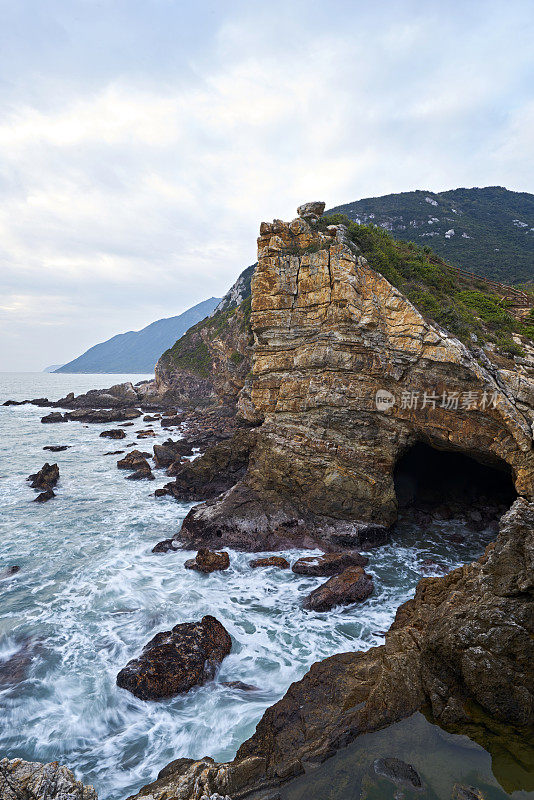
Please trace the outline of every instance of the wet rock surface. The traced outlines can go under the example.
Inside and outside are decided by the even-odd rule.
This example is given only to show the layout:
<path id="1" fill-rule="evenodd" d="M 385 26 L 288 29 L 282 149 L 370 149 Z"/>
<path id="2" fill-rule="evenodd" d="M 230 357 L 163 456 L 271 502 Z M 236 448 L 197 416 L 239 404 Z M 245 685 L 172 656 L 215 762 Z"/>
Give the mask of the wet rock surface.
<path id="1" fill-rule="evenodd" d="M 295 562 L 292 567 L 292 571 L 297 574 L 311 576 L 331 576 L 336 575 L 353 566 L 364 567 L 369 563 L 369 558 L 358 552 L 346 552 L 344 553 L 331 553 L 320 556 L 313 557 L 302 557 Z"/>
<path id="2" fill-rule="evenodd" d="M 63 445 L 54 445 L 50 446 L 44 446 L 43 449 L 52 452 L 61 452 L 71 448 L 71 446 Z"/>
<path id="3" fill-rule="evenodd" d="M 272 556 L 268 557 L 255 559 L 249 562 L 249 566 L 252 568 L 270 567 L 274 567 L 282 569 L 287 569 L 290 567 L 290 563 L 284 558 L 280 556 Z"/>
<path id="4" fill-rule="evenodd" d="M 98 435 L 103 438 L 107 438 L 119 440 L 119 439 L 123 439 L 127 436 L 123 429 L 119 428 L 120 429 L 114 429 L 103 431 Z"/>
<path id="5" fill-rule="evenodd" d="M 74 421 L 88 423 L 110 423 L 134 419 L 142 415 L 138 409 L 130 408 L 123 409 L 118 408 L 113 410 L 93 410 L 78 410 L 64 413 L 58 412 L 52 412 L 40 419 L 42 423 L 56 423 Z"/>
<path id="6" fill-rule="evenodd" d="M 52 489 L 47 489 L 40 493 L 34 500 L 34 502 L 43 503 L 48 501 L 56 496 Z"/>
<path id="7" fill-rule="evenodd" d="M 422 780 L 413 766 L 395 757 L 380 758 L 375 760 L 373 766 L 376 774 L 389 779 L 400 786 L 410 786 L 416 789 L 422 789 Z"/>
<path id="8" fill-rule="evenodd" d="M 363 733 L 379 730 L 407 717 L 428 703 L 435 720 L 445 727 L 473 725 L 480 708 L 494 724 L 499 721 L 518 727 L 534 725 L 534 503 L 520 497 L 501 521 L 499 535 L 478 561 L 457 569 L 443 577 L 422 578 L 413 599 L 401 606 L 382 646 L 365 651 L 338 654 L 314 664 L 302 680 L 292 684 L 283 698 L 265 712 L 252 737 L 239 748 L 236 758 L 228 764 L 216 764 L 208 758 L 189 763 L 176 772 L 142 790 L 139 797 L 150 789 L 156 800 L 169 796 L 196 798 L 196 789 L 241 795 L 273 789 L 305 771 L 303 766 L 324 761 Z"/>
<path id="9" fill-rule="evenodd" d="M 245 473 L 248 463 L 249 455 L 255 440 L 255 431 L 249 428 L 245 428 L 231 438 L 220 441 L 213 446 L 203 455 L 191 461 L 186 461 L 178 465 L 173 472 L 175 480 L 165 486 L 166 492 L 179 500 L 186 501 L 195 500 L 208 497 L 215 497 L 233 487 Z"/>
<path id="10" fill-rule="evenodd" d="M 225 570 L 229 568 L 230 564 L 229 554 L 224 551 L 211 551 L 207 549 L 200 549 L 197 553 L 194 559 L 187 560 L 184 565 L 186 569 L 196 570 L 207 574 L 216 571 Z"/>
<path id="11" fill-rule="evenodd" d="M 362 602 L 372 594 L 374 587 L 372 577 L 365 572 L 362 567 L 349 567 L 339 574 L 333 576 L 325 583 L 310 593 L 303 603 L 303 608 L 310 610 L 322 612 L 327 611 L 338 605 L 349 605 L 356 602 Z"/>
<path id="12" fill-rule="evenodd" d="M 0 762 L 0 797 L 4 800 L 98 800 L 96 790 L 91 786 L 84 786 L 67 767 L 59 765 L 58 761 L 45 764 L 24 761 L 17 758 L 10 760 L 4 757 Z"/>
<path id="13" fill-rule="evenodd" d="M 47 461 L 37 473 L 31 475 L 26 479 L 30 482 L 30 486 L 35 489 L 39 489 L 45 492 L 51 490 L 56 485 L 59 478 L 59 468 L 57 464 L 49 464 Z"/>
<path id="14" fill-rule="evenodd" d="M 158 700 L 186 692 L 194 686 L 201 685 L 212 678 L 223 659 L 230 653 L 232 644 L 229 634 L 218 620 L 208 615 L 199 622 L 178 624 L 172 630 L 159 633 L 145 646 L 139 658 L 131 660 L 117 675 L 117 685 L 143 700 Z"/>

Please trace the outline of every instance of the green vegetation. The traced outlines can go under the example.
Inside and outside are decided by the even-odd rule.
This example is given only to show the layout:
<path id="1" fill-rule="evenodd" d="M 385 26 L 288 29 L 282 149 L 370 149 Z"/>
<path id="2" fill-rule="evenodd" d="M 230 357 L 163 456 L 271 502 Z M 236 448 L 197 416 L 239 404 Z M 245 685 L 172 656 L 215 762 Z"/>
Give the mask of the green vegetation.
<path id="1" fill-rule="evenodd" d="M 521 355 L 524 351 L 511 339 L 514 332 L 534 340 L 530 317 L 534 318 L 532 311 L 525 325 L 515 319 L 508 309 L 506 302 L 483 281 L 460 276 L 427 246 L 421 246 L 411 242 L 397 241 L 382 228 L 372 225 L 358 225 L 341 214 L 329 214 L 320 220 L 319 225 L 324 230 L 327 225 L 343 223 L 347 226 L 350 238 L 360 249 L 370 265 L 407 296 L 424 316 L 441 325 L 466 343 L 471 343 L 471 335 L 475 334 L 479 343 L 492 342 L 506 355 Z"/>
<path id="2" fill-rule="evenodd" d="M 534 194 L 509 191 L 502 187 L 486 187 L 484 188 L 460 189 L 438 193 L 415 191 L 364 199 L 333 208 L 330 213 L 343 213 L 353 221 L 384 226 L 395 239 L 431 245 L 433 251 L 454 265 L 507 284 L 534 280 Z"/>

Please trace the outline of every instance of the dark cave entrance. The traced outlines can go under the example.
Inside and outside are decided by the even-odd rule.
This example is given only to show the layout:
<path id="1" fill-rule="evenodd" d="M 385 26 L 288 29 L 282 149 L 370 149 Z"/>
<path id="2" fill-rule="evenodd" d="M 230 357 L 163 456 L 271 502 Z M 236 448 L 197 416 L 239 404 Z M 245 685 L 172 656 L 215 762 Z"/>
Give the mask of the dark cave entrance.
<path id="1" fill-rule="evenodd" d="M 491 464 L 481 463 L 463 453 L 439 450 L 419 441 L 398 460 L 394 475 L 395 489 L 399 510 L 399 519 L 411 518 L 419 522 L 435 516 L 448 519 L 465 517 L 471 527 L 481 529 L 501 516 L 510 506 L 517 497 L 510 468 L 505 462 L 497 460 Z"/>

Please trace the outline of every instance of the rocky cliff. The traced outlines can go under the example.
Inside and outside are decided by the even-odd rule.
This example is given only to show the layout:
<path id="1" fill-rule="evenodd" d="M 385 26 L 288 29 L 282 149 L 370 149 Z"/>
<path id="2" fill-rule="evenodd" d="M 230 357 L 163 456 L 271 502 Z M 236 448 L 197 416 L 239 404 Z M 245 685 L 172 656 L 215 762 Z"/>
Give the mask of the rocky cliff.
<path id="1" fill-rule="evenodd" d="M 155 370 L 157 392 L 162 393 L 169 392 L 178 403 L 198 405 L 220 402 L 234 406 L 250 368 L 252 337 L 250 326 L 250 283 L 255 264 L 243 271 L 235 283 L 209 316 L 191 328 L 169 349 L 159 359 Z"/>
<path id="2" fill-rule="evenodd" d="M 521 759 L 518 741 L 526 754 L 534 720 L 534 504 L 520 497 L 502 520 L 498 538 L 478 561 L 458 569 L 443 578 L 426 578 L 420 581 L 414 598 L 401 606 L 383 645 L 364 652 L 352 652 L 335 655 L 314 665 L 301 681 L 292 684 L 283 698 L 265 712 L 253 736 L 241 746 L 233 763 L 218 764 L 209 759 L 180 759 L 164 769 L 156 782 L 143 788 L 137 797 L 150 796 L 155 800 L 171 797 L 193 800 L 216 793 L 237 798 L 269 799 L 273 789 L 325 760 L 361 734 L 383 728 L 425 707 L 433 720 L 445 727 L 479 732 L 498 730 L 501 722 L 515 727 L 497 738 L 501 755 L 512 742 L 511 758 Z"/>
<path id="3" fill-rule="evenodd" d="M 240 394 L 238 404 L 241 415 L 251 424 L 261 424 L 245 478 L 226 494 L 193 508 L 184 523 L 180 537 L 187 546 L 226 544 L 245 549 L 269 549 L 293 545 L 335 547 L 379 541 L 398 513 L 394 479 L 396 464 L 409 449 L 421 441 L 435 449 L 458 452 L 510 474 L 518 494 L 532 499 L 534 482 L 533 426 L 534 420 L 534 382 L 531 371 L 488 357 L 489 350 L 465 344 L 417 310 L 405 295 L 369 265 L 343 225 L 320 226 L 323 204 L 306 204 L 292 222 L 262 223 L 258 243 L 258 263 L 252 279 L 251 326 L 254 338 L 253 370 Z"/>

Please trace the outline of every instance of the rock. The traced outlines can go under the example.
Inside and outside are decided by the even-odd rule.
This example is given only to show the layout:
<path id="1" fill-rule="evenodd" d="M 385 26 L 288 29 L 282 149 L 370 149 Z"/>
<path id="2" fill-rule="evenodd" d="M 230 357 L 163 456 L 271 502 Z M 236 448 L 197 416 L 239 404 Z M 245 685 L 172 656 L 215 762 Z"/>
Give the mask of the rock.
<path id="1" fill-rule="evenodd" d="M 39 471 L 40 472 L 28 476 L 27 480 L 30 481 L 30 487 L 37 489 L 48 490 L 55 486 L 59 478 L 59 468 L 57 464 L 50 465 L 47 461 Z"/>
<path id="2" fill-rule="evenodd" d="M 478 788 L 472 787 L 467 787 L 460 784 L 455 784 L 452 791 L 451 800 L 485 800 L 483 793 Z"/>
<path id="3" fill-rule="evenodd" d="M 126 434 L 124 430 L 119 428 L 120 429 L 113 429 L 101 432 L 99 437 L 114 439 L 122 439 L 126 437 Z"/>
<path id="4" fill-rule="evenodd" d="M 84 786 L 67 767 L 59 765 L 57 761 L 46 764 L 35 762 L 28 762 L 18 758 L 10 760 L 3 758 L 0 762 L 0 797 L 4 800 L 98 800 L 96 790 L 91 786 Z"/>
<path id="5" fill-rule="evenodd" d="M 126 477 L 127 480 L 131 480 L 135 481 L 140 480 L 154 480 L 154 476 L 147 462 L 146 465 L 136 469 L 136 470 Z"/>
<path id="6" fill-rule="evenodd" d="M 278 556 L 271 556 L 252 560 L 249 564 L 250 568 L 269 567 L 275 567 L 283 569 L 287 569 L 290 567 L 290 563 L 285 558 Z"/>
<path id="7" fill-rule="evenodd" d="M 156 433 L 152 430 L 142 430 L 137 433 L 137 438 L 140 439 L 152 437 L 156 437 Z"/>
<path id="8" fill-rule="evenodd" d="M 170 494 L 169 490 L 165 487 L 160 487 L 154 491 L 154 495 L 156 498 L 166 496 Z"/>
<path id="9" fill-rule="evenodd" d="M 69 420 L 91 423 L 105 423 L 117 422 L 135 419 L 142 415 L 138 409 L 132 408 L 117 408 L 110 410 L 93 410 L 78 410 L 69 412 L 65 415 Z"/>
<path id="10" fill-rule="evenodd" d="M 324 550 L 367 547 L 365 538 L 381 524 L 384 535 L 397 518 L 398 506 L 395 483 L 396 467 L 407 451 L 423 441 L 436 452 L 453 451 L 509 472 L 519 495 L 534 498 L 534 457 L 531 425 L 534 421 L 534 381 L 526 377 L 524 400 L 518 401 L 518 387 L 525 379 L 487 364 L 450 333 L 423 317 L 400 291 L 371 267 L 338 226 L 334 240 L 301 217 L 296 234 L 288 223 L 277 221 L 258 239 L 258 263 L 253 274 L 250 323 L 254 338 L 252 367 L 237 403 L 240 415 L 255 426 L 255 442 L 241 480 L 215 500 L 213 495 L 189 512 L 180 533 L 185 546 L 223 546 L 257 550 L 280 549 L 278 539 L 287 524 Z M 450 395 L 459 399 L 458 408 L 446 406 Z M 477 409 L 469 409 L 465 399 L 477 397 Z M 425 392 L 436 397 L 422 408 Z M 496 397 L 496 407 L 488 406 L 487 397 Z M 417 409 L 408 407 L 412 397 Z"/>
<path id="11" fill-rule="evenodd" d="M 315 218 L 321 216 L 324 212 L 325 206 L 325 202 L 309 202 L 299 206 L 297 209 L 297 214 L 304 219 L 309 218 Z"/>
<path id="12" fill-rule="evenodd" d="M 116 462 L 119 469 L 132 470 L 146 469 L 150 470 L 150 466 L 146 459 L 151 455 L 136 449 L 131 451 L 122 459 Z"/>
<path id="13" fill-rule="evenodd" d="M 48 451 L 55 452 L 60 452 L 65 451 L 65 450 L 70 448 L 72 446 L 61 445 L 63 446 L 57 445 L 53 445 L 55 446 L 44 446 L 43 449 Z"/>
<path id="14" fill-rule="evenodd" d="M 107 451 L 104 453 L 103 454 L 104 456 L 113 455 L 122 454 L 126 451 L 122 450 L 117 450 L 115 451 Z"/>
<path id="15" fill-rule="evenodd" d="M 179 464 L 182 455 L 192 455 L 193 450 L 190 444 L 185 441 L 173 441 L 169 439 L 161 445 L 154 445 L 153 449 L 155 462 L 158 467 L 167 467 L 174 463 Z"/>
<path id="16" fill-rule="evenodd" d="M 38 496 L 34 498 L 34 502 L 38 502 L 41 503 L 46 502 L 56 496 L 52 489 L 46 489 L 45 491 L 41 492 Z"/>
<path id="17" fill-rule="evenodd" d="M 358 552 L 349 552 L 343 553 L 329 553 L 321 556 L 300 558 L 292 565 L 292 571 L 297 574 L 311 576 L 331 576 L 339 574 L 349 567 L 355 566 L 364 567 L 369 563 L 369 559 Z"/>
<path id="18" fill-rule="evenodd" d="M 238 681 L 222 681 L 221 684 L 228 688 L 230 688 L 242 691 L 259 691 L 259 687 L 249 684 L 247 684 L 237 680 Z"/>
<path id="19" fill-rule="evenodd" d="M 248 458 L 255 441 L 255 431 L 250 429 L 244 429 L 231 438 L 219 442 L 212 447 L 203 455 L 192 461 L 186 461 L 177 465 L 174 471 L 176 476 L 173 483 L 168 484 L 169 492 L 178 500 L 194 500 L 215 497 L 229 489 L 242 478 L 245 473 L 248 463 Z M 185 447 L 191 446 L 186 443 L 182 446 L 180 442 L 176 442 L 172 444 L 174 451 L 186 456 Z"/>
<path id="20" fill-rule="evenodd" d="M 376 773 L 381 776 L 385 777 L 402 786 L 409 786 L 416 789 L 422 789 L 422 782 L 420 777 L 412 765 L 393 757 L 380 758 L 375 760 L 373 766 Z"/>
<path id="21" fill-rule="evenodd" d="M 46 423 L 51 423 L 68 422 L 69 420 L 68 416 L 59 412 L 52 412 L 47 415 L 41 418 L 41 423 L 48 424 Z"/>
<path id="22" fill-rule="evenodd" d="M 151 552 L 154 553 L 165 553 L 170 551 L 174 551 L 179 549 L 178 543 L 173 539 L 166 539 L 157 543 L 153 548 Z"/>
<path id="23" fill-rule="evenodd" d="M 230 564 L 229 554 L 224 551 L 218 552 L 205 549 L 200 549 L 197 553 L 194 559 L 187 560 L 184 565 L 186 569 L 191 569 L 205 573 L 210 573 L 214 571 L 225 570 L 229 568 Z"/>
<path id="24" fill-rule="evenodd" d="M 186 692 L 194 686 L 201 685 L 214 676 L 217 668 L 231 650 L 231 638 L 221 623 L 212 616 L 204 616 L 200 622 L 178 624 L 172 630 L 159 633 L 144 647 L 140 657 L 131 661 L 117 675 L 117 686 L 126 689 L 142 700 L 159 700 Z"/>
<path id="25" fill-rule="evenodd" d="M 0 570 L 0 580 L 2 580 L 11 577 L 20 571 L 20 566 L 16 565 L 12 565 L 4 568 Z"/>
<path id="26" fill-rule="evenodd" d="M 360 567 L 349 567 L 339 574 L 335 575 L 315 590 L 310 593 L 303 604 L 303 608 L 321 612 L 329 610 L 338 605 L 347 605 L 367 599 L 373 593 L 373 579 Z"/>
<path id="27" fill-rule="evenodd" d="M 160 418 L 160 414 L 152 416 L 150 415 L 145 415 L 143 418 L 143 422 L 151 422 L 158 421 Z"/>

